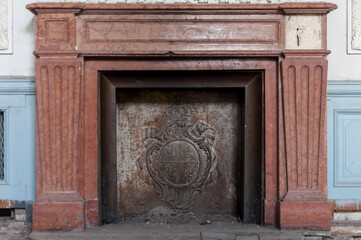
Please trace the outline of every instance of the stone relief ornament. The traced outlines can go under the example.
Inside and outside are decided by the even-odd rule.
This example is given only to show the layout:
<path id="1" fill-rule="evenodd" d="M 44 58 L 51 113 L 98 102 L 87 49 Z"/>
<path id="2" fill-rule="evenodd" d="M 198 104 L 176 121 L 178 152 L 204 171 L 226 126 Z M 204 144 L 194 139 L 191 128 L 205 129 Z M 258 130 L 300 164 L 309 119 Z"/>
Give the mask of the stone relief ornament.
<path id="1" fill-rule="evenodd" d="M 12 0 L 0 0 L 0 54 L 11 54 L 12 52 Z"/>
<path id="2" fill-rule="evenodd" d="M 149 184 L 155 183 L 161 188 L 160 199 L 165 201 L 170 204 L 173 208 L 180 209 L 186 209 L 192 207 L 195 201 L 195 193 L 200 192 L 203 185 L 208 184 L 215 181 L 220 174 L 218 167 L 216 154 L 213 147 L 216 137 L 216 132 L 210 125 L 202 121 L 198 121 L 195 125 L 191 124 L 188 119 L 193 113 L 192 108 L 184 106 L 173 106 L 166 108 L 165 113 L 167 118 L 167 122 L 162 129 L 158 129 L 151 127 L 143 129 L 143 143 L 146 150 L 137 161 L 137 166 L 142 180 Z"/>
<path id="3" fill-rule="evenodd" d="M 348 0 L 347 3 L 347 16 L 348 20 L 347 27 L 347 53 L 350 54 L 361 54 L 361 1 L 359 0 Z"/>
<path id="4" fill-rule="evenodd" d="M 351 41 L 352 49 L 357 50 L 361 50 L 361 1 L 359 0 L 352 0 L 352 23 L 351 21 L 352 27 L 352 37 Z"/>
<path id="5" fill-rule="evenodd" d="M 8 31 L 8 0 L 0 0 L 0 50 L 7 50 L 9 46 Z"/>

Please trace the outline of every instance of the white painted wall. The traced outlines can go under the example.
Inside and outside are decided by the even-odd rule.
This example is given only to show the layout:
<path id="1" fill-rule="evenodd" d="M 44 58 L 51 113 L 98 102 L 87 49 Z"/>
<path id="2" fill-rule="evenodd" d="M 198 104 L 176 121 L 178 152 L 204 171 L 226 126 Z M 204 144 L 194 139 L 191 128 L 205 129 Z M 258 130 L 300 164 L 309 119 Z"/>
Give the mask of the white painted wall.
<path id="1" fill-rule="evenodd" d="M 31 0 L 13 0 L 13 55 L 0 55 L 0 76 L 34 76 L 34 62 L 35 58 L 32 53 L 34 49 L 35 35 L 34 15 L 25 9 L 25 5 L 32 2 Z"/>
<path id="2" fill-rule="evenodd" d="M 332 12 L 328 16 L 328 47 L 332 52 L 328 58 L 329 60 L 328 77 L 329 80 L 354 80 L 361 81 L 361 54 L 355 55 L 347 54 L 347 4 L 348 0 L 335 0 L 331 1 L 338 5 L 338 9 Z"/>
<path id="3" fill-rule="evenodd" d="M 32 54 L 34 47 L 35 32 L 34 17 L 32 13 L 25 9 L 25 5 L 37 0 L 13 0 L 13 55 L 0 55 L 0 76 L 34 76 L 34 62 L 35 58 Z M 332 2 L 338 4 L 339 8 L 328 15 L 328 47 L 332 52 L 329 58 L 329 72 L 328 76 L 329 80 L 357 80 L 361 81 L 361 55 L 347 55 L 347 0 L 331 0 L 327 2 Z M 74 1 L 85 2 L 107 2 L 111 3 L 116 2 L 178 2 L 191 3 L 204 2 L 213 3 L 222 2 L 237 3 L 241 2 L 264 3 L 271 3 L 286 2 L 286 0 L 57 0 L 64 2 Z M 38 0 L 38 2 L 56 2 L 56 0 Z M 309 2 L 315 2 L 318 0 L 301 0 Z M 300 0 L 290 0 L 293 1 L 302 1 Z"/>

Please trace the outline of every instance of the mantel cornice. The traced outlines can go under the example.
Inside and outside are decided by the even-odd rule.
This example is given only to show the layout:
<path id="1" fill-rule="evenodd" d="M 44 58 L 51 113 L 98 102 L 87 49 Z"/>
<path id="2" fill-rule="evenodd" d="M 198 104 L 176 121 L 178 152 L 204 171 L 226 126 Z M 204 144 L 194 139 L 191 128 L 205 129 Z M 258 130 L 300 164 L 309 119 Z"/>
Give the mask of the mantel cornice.
<path id="1" fill-rule="evenodd" d="M 36 15 L 40 11 L 49 10 L 66 11 L 70 9 L 75 9 L 79 11 L 88 10 L 97 10 L 101 11 L 108 10 L 112 11 L 117 10 L 132 10 L 136 11 L 143 10 L 156 10 L 171 11 L 175 10 L 179 11 L 190 10 L 236 10 L 259 11 L 265 11 L 274 10 L 287 13 L 327 13 L 337 8 L 336 4 L 324 2 L 308 3 L 298 3 L 295 2 L 291 3 L 269 4 L 218 4 L 105 4 L 101 3 L 97 4 L 93 3 L 35 3 L 29 4 L 25 7 Z"/>

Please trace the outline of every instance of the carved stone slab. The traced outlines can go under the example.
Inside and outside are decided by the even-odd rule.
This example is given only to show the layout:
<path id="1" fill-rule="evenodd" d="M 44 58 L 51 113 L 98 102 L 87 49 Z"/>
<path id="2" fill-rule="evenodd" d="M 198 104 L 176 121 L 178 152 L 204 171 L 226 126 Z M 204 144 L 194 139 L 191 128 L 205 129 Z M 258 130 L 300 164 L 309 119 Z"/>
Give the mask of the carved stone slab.
<path id="1" fill-rule="evenodd" d="M 0 0 L 0 54 L 7 54 L 12 53 L 12 0 Z"/>
<path id="2" fill-rule="evenodd" d="M 361 54 L 361 1 L 357 0 L 348 0 L 348 53 L 351 54 Z"/>

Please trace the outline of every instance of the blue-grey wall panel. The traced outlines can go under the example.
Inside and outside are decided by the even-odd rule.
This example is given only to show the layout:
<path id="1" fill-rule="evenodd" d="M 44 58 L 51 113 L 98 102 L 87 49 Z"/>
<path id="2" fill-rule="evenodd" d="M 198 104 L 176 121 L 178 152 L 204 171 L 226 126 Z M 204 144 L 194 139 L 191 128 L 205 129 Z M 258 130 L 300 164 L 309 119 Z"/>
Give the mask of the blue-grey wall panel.
<path id="1" fill-rule="evenodd" d="M 0 200 L 4 200 L 31 201 L 35 200 L 35 109 L 36 105 L 35 92 L 35 83 L 33 79 L 26 79 L 0 78 L 0 110 L 4 112 L 5 130 L 5 179 L 0 182 Z"/>
<path id="2" fill-rule="evenodd" d="M 328 132 L 328 195 L 329 199 L 361 199 L 361 82 L 328 82 L 328 107 L 327 116 Z"/>

